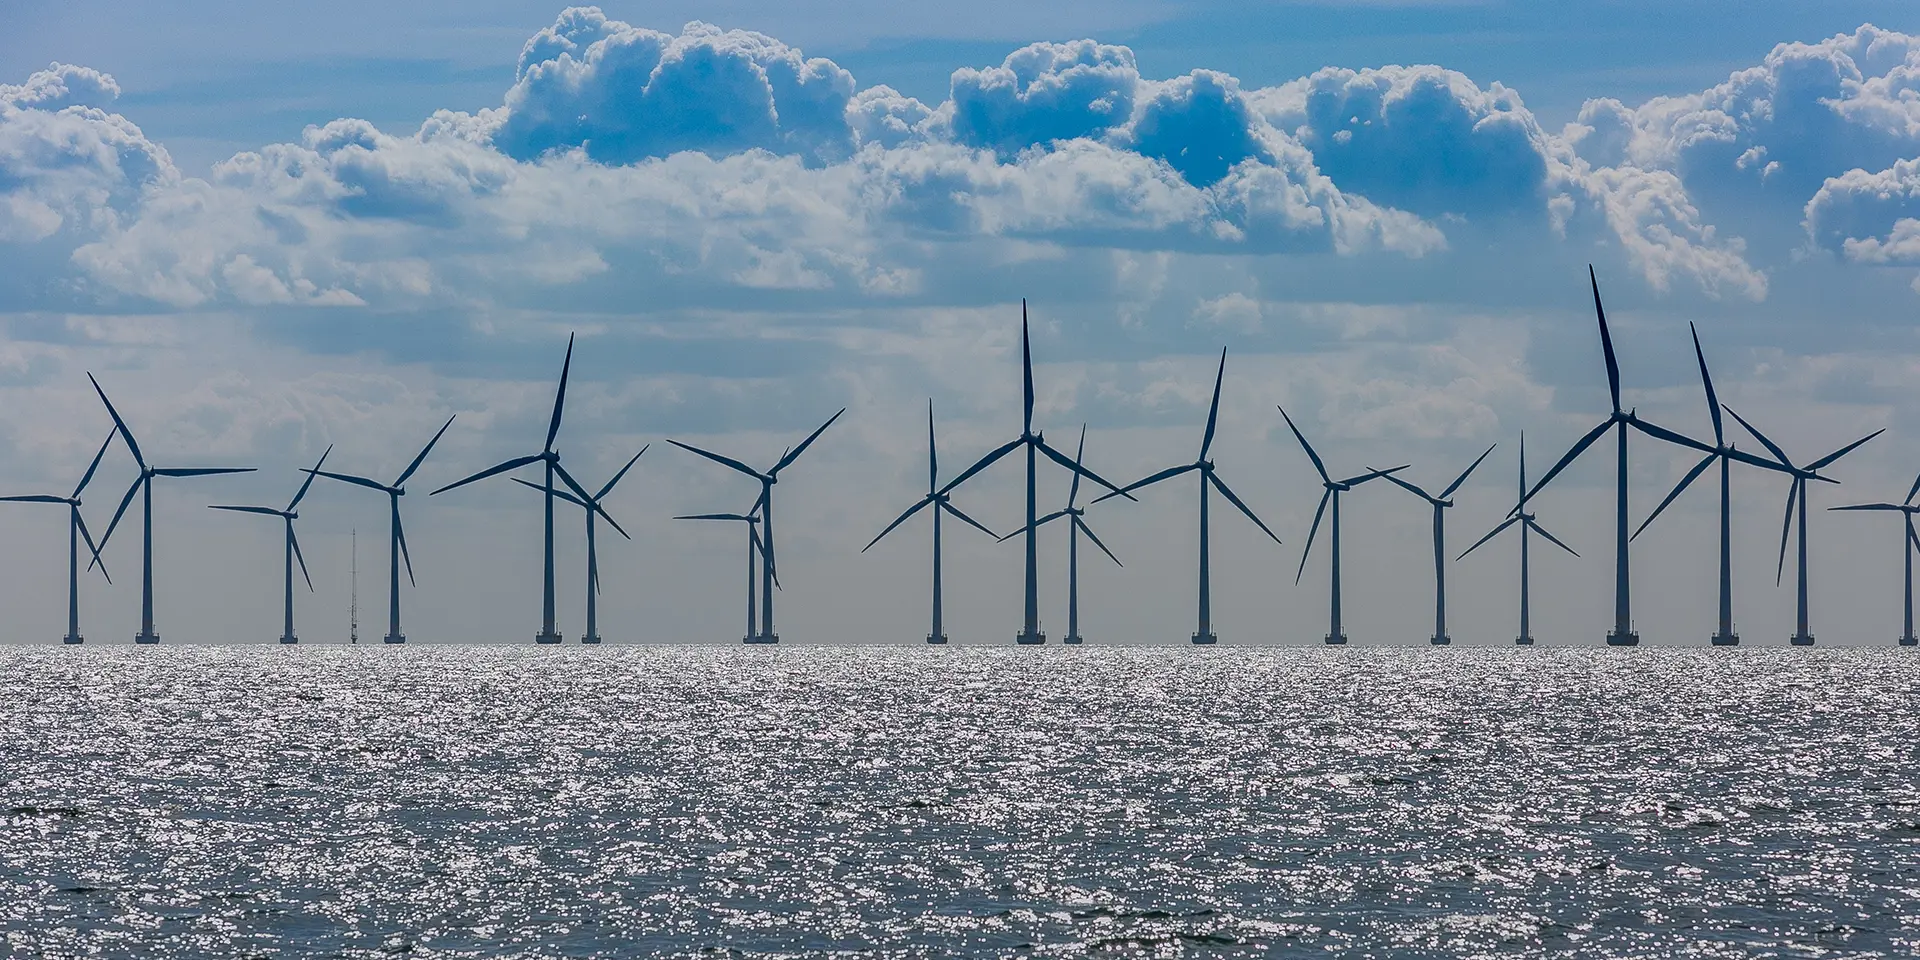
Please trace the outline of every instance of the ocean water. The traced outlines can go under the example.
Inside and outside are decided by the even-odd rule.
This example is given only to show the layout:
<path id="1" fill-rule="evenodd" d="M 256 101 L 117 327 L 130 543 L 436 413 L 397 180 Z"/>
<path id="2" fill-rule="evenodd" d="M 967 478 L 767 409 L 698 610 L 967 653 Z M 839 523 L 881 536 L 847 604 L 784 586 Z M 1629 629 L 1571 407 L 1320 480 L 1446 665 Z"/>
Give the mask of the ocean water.
<path id="1" fill-rule="evenodd" d="M 1393 956 L 1912 956 L 1920 952 L 1920 659 L 1903 650 L 780 648 L 185 647 L 0 650 L 0 932 L 7 955 L 23 957 L 426 956 Z"/>

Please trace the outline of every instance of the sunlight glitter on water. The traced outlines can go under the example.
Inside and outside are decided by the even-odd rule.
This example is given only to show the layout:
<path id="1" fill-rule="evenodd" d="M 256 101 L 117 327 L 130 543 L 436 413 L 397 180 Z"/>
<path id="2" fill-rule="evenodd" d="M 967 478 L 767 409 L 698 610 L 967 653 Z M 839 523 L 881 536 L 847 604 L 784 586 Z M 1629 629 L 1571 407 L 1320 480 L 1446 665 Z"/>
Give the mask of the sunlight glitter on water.
<path id="1" fill-rule="evenodd" d="M 735 951 L 749 955 L 1183 954 L 1352 951 L 1410 956 L 1492 955 L 1554 949 L 1597 955 L 1745 956 L 1757 951 L 1903 956 L 1920 951 L 1920 800 L 1914 750 L 1920 664 L 1902 651 L 1422 650 L 723 648 L 171 648 L 0 651 L 7 840 L 0 861 L 0 928 L 16 955 L 190 956 L 295 953 L 527 956 Z"/>

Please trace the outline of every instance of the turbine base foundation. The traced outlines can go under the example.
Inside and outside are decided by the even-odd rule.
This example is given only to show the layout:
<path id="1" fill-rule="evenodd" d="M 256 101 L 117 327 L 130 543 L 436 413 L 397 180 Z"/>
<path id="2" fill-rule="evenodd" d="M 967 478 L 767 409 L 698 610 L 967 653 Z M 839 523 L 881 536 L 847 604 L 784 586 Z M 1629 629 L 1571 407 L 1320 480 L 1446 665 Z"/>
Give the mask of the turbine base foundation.
<path id="1" fill-rule="evenodd" d="M 84 637 L 77 635 L 67 635 L 62 638 L 62 643 L 68 645 L 79 645 L 84 643 Z"/>
<path id="2" fill-rule="evenodd" d="M 1328 645 L 1345 645 L 1348 641 L 1347 635 L 1343 633 L 1337 635 L 1331 634 L 1324 636 L 1324 642 Z"/>
<path id="3" fill-rule="evenodd" d="M 934 645 L 944 645 L 948 643 L 948 636 L 943 633 L 937 636 L 930 633 L 926 637 L 926 643 Z"/>
<path id="4" fill-rule="evenodd" d="M 543 632 L 535 635 L 535 640 L 536 644 L 545 645 L 554 645 L 563 643 L 563 637 L 556 632 Z"/>
<path id="5" fill-rule="evenodd" d="M 406 644 L 406 637 L 402 634 L 389 634 L 384 636 L 383 641 L 384 644 Z"/>
<path id="6" fill-rule="evenodd" d="M 1535 644 L 1534 638 L 1530 636 L 1521 636 L 1516 638 L 1515 644 L 1519 646 L 1531 646 Z"/>
<path id="7" fill-rule="evenodd" d="M 1046 643 L 1046 635 L 1042 632 L 1037 630 L 1031 633 L 1024 631 L 1017 634 L 1015 639 L 1017 645 L 1040 645 Z"/>
<path id="8" fill-rule="evenodd" d="M 1451 644 L 1451 638 L 1446 635 L 1434 635 L 1430 637 L 1430 644 L 1436 646 L 1443 646 Z"/>
<path id="9" fill-rule="evenodd" d="M 135 635 L 134 643 L 138 645 L 151 645 L 160 643 L 160 638 L 158 634 L 154 632 L 144 632 L 144 631 Z"/>
<path id="10" fill-rule="evenodd" d="M 1920 643 L 1920 639 L 1913 636 L 1904 636 L 1898 639 L 1898 646 L 1915 646 Z M 67 641 L 70 642 L 80 642 L 76 639 Z"/>
<path id="11" fill-rule="evenodd" d="M 1062 638 L 1063 643 L 1071 645 L 1081 645 L 1085 639 L 1082 636 L 1075 634 Z"/>
<path id="12" fill-rule="evenodd" d="M 597 645 L 602 643 L 602 638 L 597 635 L 584 635 L 580 642 L 587 645 Z"/>
<path id="13" fill-rule="evenodd" d="M 743 643 L 759 645 L 766 645 L 777 644 L 780 637 L 776 634 L 763 634 L 750 635 L 743 638 Z"/>
<path id="14" fill-rule="evenodd" d="M 1609 646 L 1634 647 L 1639 645 L 1639 635 L 1635 632 L 1610 631 L 1606 636 L 1605 643 Z"/>
<path id="15" fill-rule="evenodd" d="M 1212 645 L 1217 644 L 1218 638 L 1216 633 L 1209 631 L 1205 633 L 1195 633 L 1191 635 L 1190 640 L 1193 645 Z"/>
<path id="16" fill-rule="evenodd" d="M 1798 633 L 1789 639 L 1792 646 L 1813 646 L 1815 643 L 1815 639 L 1810 633 Z"/>
<path id="17" fill-rule="evenodd" d="M 1739 637 L 1737 633 L 1726 632 L 1713 635 L 1710 641 L 1712 646 L 1717 646 L 1730 647 L 1739 645 Z"/>
<path id="18" fill-rule="evenodd" d="M 286 645 L 291 645 L 299 643 L 297 636 L 291 634 L 280 636 L 279 643 Z"/>

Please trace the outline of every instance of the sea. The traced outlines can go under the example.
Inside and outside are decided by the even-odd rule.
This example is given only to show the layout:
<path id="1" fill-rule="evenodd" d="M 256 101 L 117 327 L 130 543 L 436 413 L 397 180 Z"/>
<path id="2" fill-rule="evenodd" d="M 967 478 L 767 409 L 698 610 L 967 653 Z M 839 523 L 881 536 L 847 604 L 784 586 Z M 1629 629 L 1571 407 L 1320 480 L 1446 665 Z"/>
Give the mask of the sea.
<path id="1" fill-rule="evenodd" d="M 0 952 L 13 957 L 1134 957 L 1243 956 L 1912 957 L 1920 951 L 1920 660 L 1911 649 L 1418 649 L 865 647 L 91 646 L 0 648 Z"/>

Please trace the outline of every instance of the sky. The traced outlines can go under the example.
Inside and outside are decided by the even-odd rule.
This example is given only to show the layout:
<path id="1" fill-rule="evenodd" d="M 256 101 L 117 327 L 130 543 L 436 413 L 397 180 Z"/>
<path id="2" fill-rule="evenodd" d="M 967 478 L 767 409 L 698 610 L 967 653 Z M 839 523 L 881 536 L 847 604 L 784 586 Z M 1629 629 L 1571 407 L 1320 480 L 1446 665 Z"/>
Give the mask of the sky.
<path id="1" fill-rule="evenodd" d="M 1214 501 L 1214 620 L 1224 643 L 1317 643 L 1327 624 L 1327 529 L 1301 565 L 1321 486 L 1277 408 L 1284 407 L 1338 475 L 1410 463 L 1403 477 L 1437 490 L 1496 443 L 1448 512 L 1450 557 L 1499 522 L 1513 504 L 1521 434 L 1534 477 L 1609 410 L 1587 271 L 1598 274 L 1623 372 L 1623 402 L 1648 420 L 1711 439 L 1688 323 L 1696 324 L 1721 399 L 1802 463 L 1886 428 L 1826 471 L 1809 515 L 1814 632 L 1824 644 L 1888 644 L 1900 632 L 1901 529 L 1889 516 L 1824 511 L 1825 506 L 1904 497 L 1920 467 L 1910 383 L 1920 351 L 1920 17 L 1897 3 L 1639 3 L 1103 3 L 930 5 L 689 2 L 574 8 L 516 2 L 377 4 L 351 0 L 321 10 L 223 2 L 84 2 L 9 11 L 0 71 L 0 493 L 68 493 L 111 427 L 86 374 L 97 376 L 156 465 L 259 467 L 254 473 L 155 484 L 157 625 L 168 641 L 268 642 L 281 631 L 278 522 L 204 509 L 214 503 L 284 505 L 311 462 L 391 480 L 449 416 L 455 420 L 403 501 L 418 586 L 405 593 L 407 632 L 416 641 L 523 642 L 539 627 L 539 495 L 497 479 L 429 498 L 430 489 L 540 446 L 568 334 L 578 336 L 560 451 L 589 488 L 647 449 L 606 505 L 633 537 L 601 534 L 601 624 L 609 641 L 735 642 L 744 623 L 740 532 L 671 516 L 748 508 L 753 482 L 663 442 L 675 438 L 767 466 L 840 407 L 849 411 L 780 479 L 780 631 L 789 641 L 911 643 L 926 633 L 929 531 L 920 518 L 860 549 L 924 491 L 929 400 L 946 477 L 1019 432 L 1019 303 L 1030 303 L 1040 428 L 1107 478 L 1128 481 L 1195 456 L 1221 349 L 1228 354 L 1214 461 L 1281 544 Z M 1125 565 L 1081 551 L 1082 632 L 1096 643 L 1184 643 L 1194 621 L 1196 492 L 1186 477 L 1091 509 L 1087 519 Z M 1357 644 L 1424 642 L 1432 627 L 1431 511 L 1406 491 L 1376 482 L 1343 503 L 1347 630 Z M 1596 645 L 1611 621 L 1612 453 L 1602 444 L 1533 502 L 1540 521 L 1581 555 L 1534 550 L 1534 632 L 1544 642 Z M 371 491 L 323 481 L 301 505 L 299 528 L 316 589 L 297 598 L 305 640 L 344 637 L 356 529 L 362 635 L 379 635 L 385 606 L 385 504 Z M 1634 617 L 1647 643 L 1699 646 L 1713 630 L 1718 492 L 1704 479 L 1634 543 Z M 1776 586 L 1786 485 L 1777 474 L 1734 471 L 1736 621 L 1747 643 L 1777 645 L 1793 630 L 1792 556 Z M 13 615 L 0 642 L 47 643 L 64 631 L 64 518 L 48 505 L 0 504 L 0 601 Z M 960 643 L 1007 643 L 1019 625 L 1021 550 L 948 528 L 948 632 Z M 1512 641 L 1518 545 L 1503 537 L 1448 568 L 1450 628 L 1462 644 Z M 139 625 L 137 504 L 103 554 L 115 582 L 83 581 L 83 630 L 97 641 L 124 643 Z M 1697 457 L 1636 436 L 1629 456 L 1636 527 Z M 969 482 L 955 502 L 999 533 L 1021 524 L 1022 475 L 1011 461 Z M 561 630 L 580 633 L 585 547 L 579 510 L 564 504 L 559 526 Z M 89 526 L 104 533 L 135 468 L 116 443 L 84 499 Z M 1066 529 L 1042 530 L 1042 620 L 1064 633 Z M 1063 505 L 1066 476 L 1046 470 L 1041 508 Z M 1729 418 L 1729 440 L 1763 449 Z"/>

